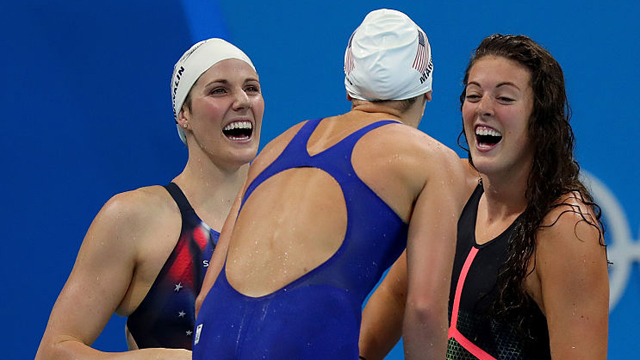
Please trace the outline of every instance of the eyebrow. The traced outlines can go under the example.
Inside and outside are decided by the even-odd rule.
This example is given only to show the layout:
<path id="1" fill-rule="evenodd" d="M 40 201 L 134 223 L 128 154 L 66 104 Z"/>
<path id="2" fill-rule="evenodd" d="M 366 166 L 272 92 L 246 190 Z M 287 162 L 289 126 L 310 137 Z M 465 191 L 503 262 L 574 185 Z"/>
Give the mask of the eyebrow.
<path id="1" fill-rule="evenodd" d="M 503 86 L 510 86 L 514 87 L 519 90 L 522 91 L 515 83 L 507 81 L 503 82 L 501 82 L 496 85 L 496 88 L 499 88 Z M 467 83 L 467 86 L 471 85 L 475 85 L 479 87 L 482 87 L 479 83 L 475 81 L 470 81 L 472 82 Z"/>
<path id="2" fill-rule="evenodd" d="M 204 85 L 205 87 L 214 84 L 219 84 L 217 83 L 224 84 L 229 84 L 229 81 L 226 79 L 215 79 L 211 81 Z M 252 82 L 259 82 L 259 80 L 258 78 L 250 77 L 246 79 L 245 79 L 243 83 Z"/>

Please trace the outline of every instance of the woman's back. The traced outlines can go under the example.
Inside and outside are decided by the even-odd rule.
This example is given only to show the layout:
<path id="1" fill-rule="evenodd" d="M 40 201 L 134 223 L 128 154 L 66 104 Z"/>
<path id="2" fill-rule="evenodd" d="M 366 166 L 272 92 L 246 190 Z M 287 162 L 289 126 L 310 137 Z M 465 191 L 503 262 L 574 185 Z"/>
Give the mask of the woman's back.
<path id="1" fill-rule="evenodd" d="M 285 358 L 293 356 L 297 358 L 357 358 L 361 307 L 364 300 L 386 270 L 405 249 L 411 208 L 428 179 L 422 171 L 429 166 L 408 166 L 417 161 L 428 163 L 430 146 L 425 146 L 426 136 L 415 129 L 393 120 L 381 120 L 376 116 L 354 117 L 350 114 L 347 119 L 335 118 L 312 120 L 294 128 L 272 143 L 254 163 L 231 237 L 228 255 L 224 266 L 203 304 L 196 326 L 195 360 L 202 354 L 232 358 Z M 221 333 L 227 336 L 209 335 Z"/>
<path id="2" fill-rule="evenodd" d="M 247 193 L 234 228 L 226 266 L 227 277 L 235 289 L 248 296 L 262 296 L 273 292 L 297 279 L 331 258 L 341 246 L 352 226 L 373 226 L 385 216 L 380 213 L 387 210 L 389 217 L 395 217 L 402 223 L 408 223 L 412 206 L 426 180 L 420 167 L 407 165 L 427 160 L 428 148 L 424 143 L 428 137 L 417 130 L 396 122 L 378 124 L 384 126 L 362 130 L 378 121 L 379 116 L 358 118 L 349 116 L 324 119 L 317 124 L 304 125 L 303 131 L 296 126 L 291 134 L 286 134 L 271 145 L 274 150 L 265 149 L 264 155 L 257 158 L 250 172 Z M 371 195 L 382 209 L 364 209 L 362 222 L 355 224 L 348 202 L 358 205 L 366 200 L 366 195 Z M 352 189 L 349 181 L 361 182 L 362 188 Z"/>

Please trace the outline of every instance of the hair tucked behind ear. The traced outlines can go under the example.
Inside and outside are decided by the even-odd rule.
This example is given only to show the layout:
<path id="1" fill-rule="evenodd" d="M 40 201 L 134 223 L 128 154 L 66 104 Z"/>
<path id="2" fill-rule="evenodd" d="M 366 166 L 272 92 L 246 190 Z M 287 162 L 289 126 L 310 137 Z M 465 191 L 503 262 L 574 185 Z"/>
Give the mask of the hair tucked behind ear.
<path id="1" fill-rule="evenodd" d="M 503 57 L 515 61 L 529 70 L 534 97 L 532 114 L 530 119 L 528 133 L 535 150 L 532 166 L 527 182 L 526 194 L 527 206 L 516 222 L 515 230 L 508 246 L 508 258 L 501 270 L 498 281 L 498 298 L 494 308 L 499 316 L 515 316 L 521 322 L 525 320 L 524 310 L 532 299 L 525 292 L 524 282 L 536 248 L 536 235 L 546 215 L 553 209 L 559 207 L 567 207 L 562 213 L 569 211 L 580 214 L 583 220 L 598 230 L 601 245 L 604 246 L 604 229 L 601 219 L 601 210 L 579 178 L 580 168 L 574 157 L 574 136 L 570 123 L 571 112 L 566 95 L 563 72 L 560 66 L 550 53 L 528 37 L 520 35 L 507 35 L 495 34 L 484 39 L 473 54 L 466 70 L 463 83 L 466 89 L 470 70 L 477 60 L 485 56 Z M 583 213 L 579 207 L 559 202 L 562 196 L 573 192 L 583 203 L 593 209 L 595 218 Z M 465 88 L 460 97 L 461 105 L 465 99 Z M 464 135 L 464 129 L 458 139 L 459 145 Z M 469 150 L 463 146 L 468 153 L 471 164 L 473 163 Z"/>

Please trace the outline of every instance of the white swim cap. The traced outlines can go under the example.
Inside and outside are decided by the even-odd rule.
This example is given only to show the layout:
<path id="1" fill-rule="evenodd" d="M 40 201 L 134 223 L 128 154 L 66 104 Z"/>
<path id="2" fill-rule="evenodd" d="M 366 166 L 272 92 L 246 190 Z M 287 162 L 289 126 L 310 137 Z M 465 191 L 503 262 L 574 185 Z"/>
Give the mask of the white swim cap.
<path id="1" fill-rule="evenodd" d="M 380 9 L 371 12 L 367 15 L 360 26 L 355 30 L 350 39 L 345 54 L 344 65 L 346 90 L 352 98 L 371 101 L 378 100 L 404 100 L 432 91 L 432 81 L 433 65 L 431 55 L 431 49 L 426 34 L 405 14 L 396 10 Z"/>
<path id="2" fill-rule="evenodd" d="M 222 60 L 231 59 L 238 59 L 243 61 L 250 65 L 255 70 L 255 68 L 248 56 L 235 46 L 222 39 L 216 38 L 201 41 L 193 45 L 190 49 L 185 52 L 175 65 L 171 81 L 171 92 L 174 118 L 177 123 L 179 113 L 185 100 L 191 89 L 199 77 L 211 67 Z M 177 124 L 176 125 L 181 139 L 186 145 L 186 137 L 183 129 Z"/>

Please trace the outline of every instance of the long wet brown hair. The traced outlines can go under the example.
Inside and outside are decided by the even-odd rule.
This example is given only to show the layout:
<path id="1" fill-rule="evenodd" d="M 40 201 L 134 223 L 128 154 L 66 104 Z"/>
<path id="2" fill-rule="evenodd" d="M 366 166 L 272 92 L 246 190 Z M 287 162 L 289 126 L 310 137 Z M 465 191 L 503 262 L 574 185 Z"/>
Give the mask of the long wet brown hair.
<path id="1" fill-rule="evenodd" d="M 563 71 L 558 63 L 547 50 L 528 37 L 521 35 L 507 35 L 495 34 L 484 39 L 473 54 L 466 69 L 463 84 L 465 88 L 460 96 L 461 106 L 464 102 L 469 73 L 476 61 L 485 56 L 501 57 L 515 61 L 529 70 L 531 77 L 530 84 L 533 90 L 533 110 L 529 121 L 528 134 L 534 150 L 533 162 L 527 181 L 526 194 L 527 206 L 516 222 L 513 234 L 509 241 L 507 259 L 501 269 L 497 284 L 498 296 L 493 308 L 494 312 L 501 317 L 515 318 L 520 325 L 531 315 L 526 310 L 531 304 L 532 300 L 525 290 L 524 281 L 529 274 L 529 262 L 535 261 L 536 235 L 546 215 L 554 208 L 563 207 L 561 213 L 572 212 L 580 215 L 584 221 L 598 230 L 600 243 L 604 246 L 604 229 L 601 219 L 601 210 L 579 178 L 580 167 L 574 157 L 574 135 L 570 125 L 571 111 L 566 94 Z M 576 195 L 582 202 L 593 209 L 594 217 L 585 213 L 577 206 L 561 201 L 562 196 L 571 193 Z M 474 165 L 468 148 L 461 145 L 468 153 L 470 163 Z M 465 136 L 463 127 L 458 143 Z"/>

